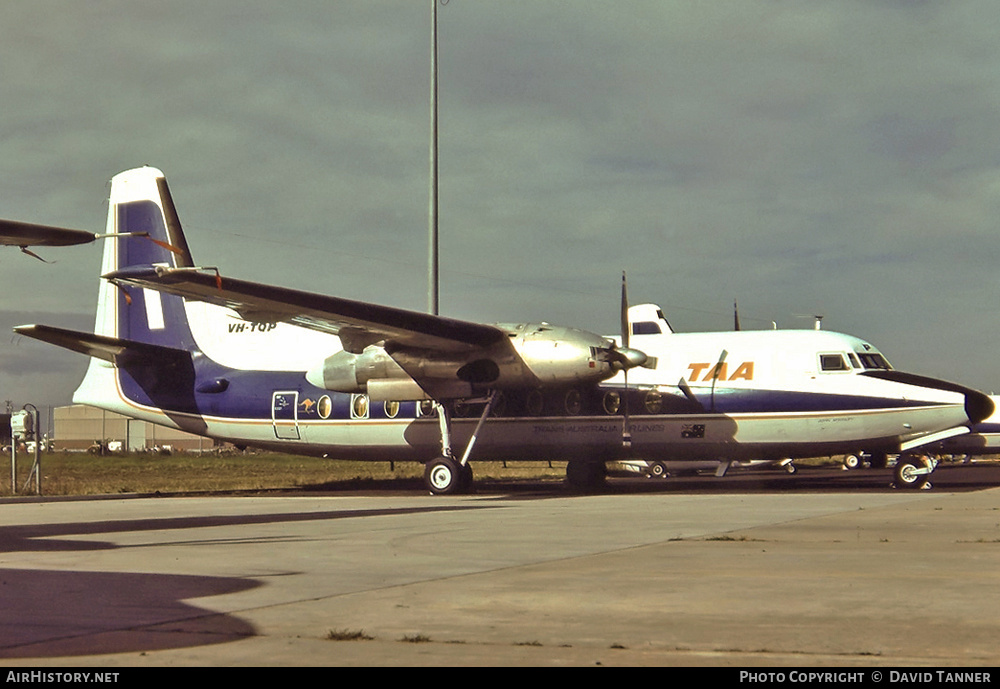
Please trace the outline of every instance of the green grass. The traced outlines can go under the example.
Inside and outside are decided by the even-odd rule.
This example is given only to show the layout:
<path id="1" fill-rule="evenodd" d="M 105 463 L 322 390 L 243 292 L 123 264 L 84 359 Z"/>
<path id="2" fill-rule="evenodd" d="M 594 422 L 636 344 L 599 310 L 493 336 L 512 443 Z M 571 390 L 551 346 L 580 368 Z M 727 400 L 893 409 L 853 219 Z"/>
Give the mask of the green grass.
<path id="1" fill-rule="evenodd" d="M 413 462 L 400 463 L 345 461 L 263 452 L 234 452 L 226 454 L 175 453 L 168 455 L 149 453 L 130 453 L 99 456 L 81 452 L 55 452 L 42 455 L 42 494 L 49 496 L 118 494 L 129 493 L 150 494 L 255 491 L 307 491 L 364 489 L 423 490 L 423 465 Z M 473 467 L 477 484 L 523 479 L 561 481 L 565 478 L 565 462 L 536 462 L 474 462 Z M 17 495 L 34 494 L 34 483 L 24 488 L 34 455 L 21 452 L 18 456 Z M 11 496 L 10 458 L 8 453 L 0 458 L 0 497 Z M 796 461 L 799 466 L 819 466 L 836 465 L 840 458 L 816 458 Z"/>
<path id="2" fill-rule="evenodd" d="M 352 488 L 422 488 L 423 464 L 409 462 L 405 463 L 373 462 L 342 461 L 271 453 L 197 454 L 177 453 L 163 456 L 151 453 L 115 454 L 102 457 L 85 453 L 56 452 L 41 455 L 43 496 L 74 495 L 294 490 L 348 490 Z M 478 462 L 473 465 L 477 481 L 535 478 L 561 480 L 565 475 L 565 463 L 539 461 L 510 463 L 506 468 L 499 462 Z M 24 489 L 33 460 L 33 454 L 18 454 L 17 495 L 34 494 L 34 483 Z M 10 455 L 0 462 L 0 496 L 11 496 Z"/>

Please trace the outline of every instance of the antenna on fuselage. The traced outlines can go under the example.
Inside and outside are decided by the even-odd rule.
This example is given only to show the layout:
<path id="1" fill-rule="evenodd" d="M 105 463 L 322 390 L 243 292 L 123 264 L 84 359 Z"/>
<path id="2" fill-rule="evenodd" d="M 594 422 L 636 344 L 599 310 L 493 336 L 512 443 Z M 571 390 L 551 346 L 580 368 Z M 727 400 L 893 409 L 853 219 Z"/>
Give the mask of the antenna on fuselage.
<path id="1" fill-rule="evenodd" d="M 820 314 L 814 314 L 810 316 L 805 314 L 795 314 L 795 318 L 806 318 L 810 317 L 814 319 L 814 330 L 821 330 L 821 324 L 824 316 Z"/>

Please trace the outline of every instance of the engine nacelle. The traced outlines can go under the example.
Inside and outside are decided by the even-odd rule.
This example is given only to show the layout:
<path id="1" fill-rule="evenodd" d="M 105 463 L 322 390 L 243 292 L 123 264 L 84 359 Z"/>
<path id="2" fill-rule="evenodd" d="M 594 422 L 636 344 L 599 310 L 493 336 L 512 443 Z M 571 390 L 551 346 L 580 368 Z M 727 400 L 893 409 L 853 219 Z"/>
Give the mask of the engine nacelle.
<path id="1" fill-rule="evenodd" d="M 596 334 L 572 328 L 542 324 L 512 326 L 515 330 L 511 335 L 511 342 L 525 366 L 542 385 L 569 385 L 594 384 L 610 378 L 622 370 L 643 365 L 647 359 L 645 354 L 637 350 L 617 346 L 614 342 Z"/>
<path id="2" fill-rule="evenodd" d="M 367 383 L 372 379 L 389 380 L 413 380 L 381 347 L 369 347 L 360 354 L 355 354 L 345 351 L 337 352 L 306 372 L 306 380 L 315 386 L 329 390 L 347 393 L 367 393 Z"/>
<path id="3" fill-rule="evenodd" d="M 451 352 L 420 349 L 394 349 L 391 355 L 381 346 L 369 346 L 360 355 L 344 351 L 335 353 L 306 372 L 306 379 L 315 386 L 344 393 L 366 393 L 373 399 L 413 400 L 428 398 L 425 390 L 431 389 L 437 398 L 461 398 L 490 389 L 503 390 L 595 384 L 612 377 L 619 371 L 644 364 L 646 356 L 640 351 L 616 346 L 612 341 L 589 332 L 543 324 L 502 326 L 509 338 L 490 347 Z"/>
<path id="4" fill-rule="evenodd" d="M 317 387 L 339 392 L 367 394 L 374 401 L 397 401 L 430 399 L 430 395 L 381 347 L 369 347 L 358 355 L 345 351 L 338 352 L 306 372 L 306 380 Z M 423 380 L 433 382 L 433 388 L 440 398 L 461 398 L 473 396 L 473 383 L 484 382 L 472 379 L 464 379 L 463 374 L 471 370 L 477 372 L 484 368 L 489 372 L 490 366 L 477 366 L 475 362 L 462 360 L 421 357 L 411 354 L 396 353 L 408 366 L 413 358 L 415 369 Z"/>

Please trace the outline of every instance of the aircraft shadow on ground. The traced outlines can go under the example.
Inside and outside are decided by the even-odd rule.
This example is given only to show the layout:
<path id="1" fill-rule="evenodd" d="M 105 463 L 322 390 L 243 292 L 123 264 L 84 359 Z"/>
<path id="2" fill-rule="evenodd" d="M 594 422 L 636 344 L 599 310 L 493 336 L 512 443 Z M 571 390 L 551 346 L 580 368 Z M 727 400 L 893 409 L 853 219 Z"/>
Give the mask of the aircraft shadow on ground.
<path id="1" fill-rule="evenodd" d="M 200 516 L 28 525 L 20 525 L 0 527 L 0 553 L 78 551 L 145 547 L 149 544 L 121 545 L 108 541 L 72 539 L 73 536 L 88 536 L 102 534 L 175 531 L 224 526 L 245 526 L 291 522 L 354 519 L 377 516 L 478 509 L 484 508 L 476 505 L 430 505 L 417 507 L 330 510 L 315 512 L 289 512 L 269 514 L 249 514 L 214 516 Z M 186 544 L 198 543 L 211 544 L 211 540 L 199 541 L 186 536 L 182 541 Z M 157 540 L 156 545 L 169 545 L 169 541 Z M 248 536 L 247 541 L 257 540 Z"/>
<path id="2" fill-rule="evenodd" d="M 253 626 L 235 616 L 202 609 L 184 601 L 245 591 L 261 584 L 252 580 L 237 578 L 131 573 L 1 569 L 0 574 L 0 607 L 4 612 L 0 628 L 0 658 L 56 657 L 138 652 L 225 643 L 256 634 Z"/>
<path id="3" fill-rule="evenodd" d="M 65 571 L 34 569 L 0 569 L 0 658 L 57 657 L 147 651 L 225 643 L 256 634 L 252 625 L 234 616 L 193 606 L 188 600 L 238 593 L 261 585 L 259 581 L 243 578 L 145 573 Z M 171 546 L 161 538 L 152 543 L 121 545 L 108 540 L 87 540 L 74 537 L 106 534 L 178 531 L 178 543 L 211 545 L 213 540 L 192 538 L 191 529 L 337 519 L 475 509 L 483 506 L 430 505 L 423 507 L 341 510 L 316 512 L 189 517 L 27 525 L 0 527 L 0 552 L 69 552 Z M 246 542 L 273 540 L 247 535 Z"/>

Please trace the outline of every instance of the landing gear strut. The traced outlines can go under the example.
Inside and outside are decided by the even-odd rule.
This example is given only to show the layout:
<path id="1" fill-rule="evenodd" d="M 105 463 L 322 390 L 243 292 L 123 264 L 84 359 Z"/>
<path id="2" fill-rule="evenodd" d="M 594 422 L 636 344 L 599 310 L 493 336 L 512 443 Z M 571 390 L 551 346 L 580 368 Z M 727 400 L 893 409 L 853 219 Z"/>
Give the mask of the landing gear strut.
<path id="1" fill-rule="evenodd" d="M 922 489 L 930 487 L 929 477 L 936 467 L 937 462 L 925 456 L 905 455 L 899 456 L 895 468 L 895 486 L 900 488 L 915 489 Z"/>
<path id="2" fill-rule="evenodd" d="M 466 493 L 471 491 L 473 482 L 473 471 L 468 461 L 478 435 L 496 400 L 496 393 L 492 392 L 487 399 L 481 416 L 461 458 L 456 460 L 451 447 L 451 418 L 447 408 L 439 403 L 435 403 L 438 413 L 442 444 L 442 456 L 425 464 L 424 482 L 432 494 L 439 495 Z"/>
<path id="3" fill-rule="evenodd" d="M 793 463 L 793 458 L 787 458 L 779 461 L 778 466 L 782 467 L 788 474 L 792 475 L 797 473 L 797 467 Z"/>

